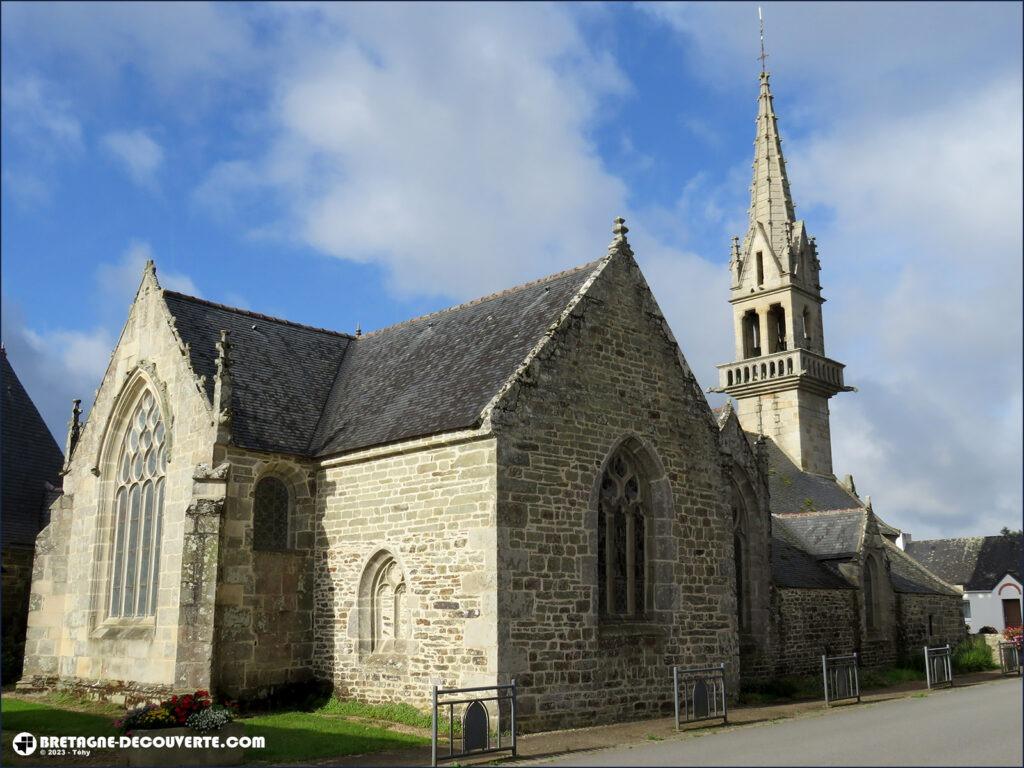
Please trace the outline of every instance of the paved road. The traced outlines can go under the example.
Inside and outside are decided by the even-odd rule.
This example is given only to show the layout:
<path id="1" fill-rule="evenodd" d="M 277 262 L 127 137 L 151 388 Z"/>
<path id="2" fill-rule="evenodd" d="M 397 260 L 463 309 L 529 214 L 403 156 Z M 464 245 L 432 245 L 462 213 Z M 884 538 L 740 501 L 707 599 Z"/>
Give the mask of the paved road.
<path id="1" fill-rule="evenodd" d="M 785 721 L 710 732 L 696 738 L 671 739 L 544 761 L 544 764 L 586 766 L 834 766 L 863 765 L 936 766 L 1021 766 L 1024 761 L 1022 742 L 1022 685 L 1019 677 L 981 685 L 933 692 L 929 696 L 838 707 L 819 716 L 807 716 Z"/>

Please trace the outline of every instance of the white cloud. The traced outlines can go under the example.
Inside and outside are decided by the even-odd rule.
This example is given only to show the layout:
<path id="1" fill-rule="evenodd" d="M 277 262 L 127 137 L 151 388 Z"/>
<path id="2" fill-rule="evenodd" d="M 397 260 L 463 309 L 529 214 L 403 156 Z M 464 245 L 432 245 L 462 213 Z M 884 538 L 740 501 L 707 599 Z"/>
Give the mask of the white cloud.
<path id="1" fill-rule="evenodd" d="M 69 101 L 61 97 L 53 85 L 36 76 L 26 76 L 18 78 L 5 78 L 0 89 L 3 117 L 4 130 L 32 146 L 35 151 L 51 155 L 63 151 L 75 151 L 81 149 L 82 133 L 80 122 L 73 113 Z"/>
<path id="2" fill-rule="evenodd" d="M 94 3 L 4 3 L 2 7 L 2 31 L 5 50 L 20 63 L 46 61 L 56 56 L 73 64 L 73 76 L 81 76 L 82 87 L 108 86 L 116 76 L 127 69 L 145 78 L 157 95 L 174 100 L 181 114 L 188 114 L 216 93 L 221 93 L 220 85 L 231 83 L 233 89 L 243 89 L 247 81 L 241 75 L 254 69 L 259 59 L 254 28 L 265 11 L 259 7 L 245 9 L 231 4 L 158 2 L 140 3 L 98 2 Z"/>
<path id="3" fill-rule="evenodd" d="M 82 399 L 84 409 L 91 407 L 93 395 L 103 376 L 127 312 L 140 283 L 145 262 L 154 256 L 148 243 L 135 240 L 123 253 L 117 262 L 100 264 L 94 275 L 94 288 L 91 292 L 100 310 L 98 321 L 89 329 L 53 328 L 34 328 L 29 325 L 20 306 L 5 296 L 2 305 L 3 340 L 11 362 L 23 384 L 61 446 L 72 398 Z M 182 273 L 160 272 L 158 277 L 163 287 L 195 295 L 200 295 L 192 279 Z"/>
<path id="4" fill-rule="evenodd" d="M 155 260 L 153 250 L 149 243 L 142 241 L 132 241 L 117 262 L 100 264 L 96 271 L 96 285 L 101 296 L 103 306 L 112 308 L 118 318 L 123 322 L 124 318 L 124 309 L 130 305 L 140 284 L 146 261 Z M 201 296 L 198 288 L 190 277 L 181 273 L 158 271 L 158 279 L 162 287 L 195 296 Z"/>
<path id="5" fill-rule="evenodd" d="M 129 131 L 117 131 L 106 134 L 102 140 L 104 147 L 124 169 L 135 183 L 142 187 L 153 188 L 156 184 L 156 175 L 164 159 L 164 149 L 144 131 L 140 129 Z"/>
<path id="6" fill-rule="evenodd" d="M 606 171 L 587 137 L 602 96 L 626 91 L 625 82 L 613 63 L 589 50 L 565 8 L 546 6 L 401 6 L 381 7 L 327 6 L 304 20 L 337 31 L 324 45 L 311 45 L 307 35 L 301 61 L 280 74 L 271 111 L 278 138 L 265 156 L 231 160 L 215 168 L 196 196 L 220 212 L 244 206 L 247 194 L 268 187 L 277 191 L 291 216 L 289 225 L 278 227 L 323 252 L 353 261 L 379 261 L 388 269 L 392 287 L 400 293 L 434 293 L 463 298 L 601 256 L 606 246 L 611 220 L 625 209 L 624 183 Z"/>

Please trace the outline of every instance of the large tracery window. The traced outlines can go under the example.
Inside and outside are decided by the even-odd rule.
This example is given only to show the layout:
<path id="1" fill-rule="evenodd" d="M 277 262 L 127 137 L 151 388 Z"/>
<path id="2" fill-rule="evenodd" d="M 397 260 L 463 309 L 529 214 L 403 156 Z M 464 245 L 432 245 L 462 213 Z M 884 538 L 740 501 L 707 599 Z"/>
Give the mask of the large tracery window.
<path id="1" fill-rule="evenodd" d="M 637 466 L 630 456 L 620 449 L 609 461 L 601 480 L 598 515 L 598 574 L 600 611 L 605 615 L 620 617 L 638 617 L 643 614 L 645 605 L 645 511 L 644 484 Z"/>
<path id="2" fill-rule="evenodd" d="M 253 548 L 257 550 L 282 550 L 289 548 L 289 527 L 288 522 L 291 503 L 290 493 L 287 484 L 278 477 L 267 476 L 259 479 L 254 492 Z"/>
<path id="3" fill-rule="evenodd" d="M 137 617 L 154 615 L 156 609 L 164 490 L 167 458 L 165 429 L 158 404 L 152 393 L 147 391 L 134 411 L 127 428 L 118 464 L 114 498 L 115 534 L 110 611 L 111 617 Z"/>

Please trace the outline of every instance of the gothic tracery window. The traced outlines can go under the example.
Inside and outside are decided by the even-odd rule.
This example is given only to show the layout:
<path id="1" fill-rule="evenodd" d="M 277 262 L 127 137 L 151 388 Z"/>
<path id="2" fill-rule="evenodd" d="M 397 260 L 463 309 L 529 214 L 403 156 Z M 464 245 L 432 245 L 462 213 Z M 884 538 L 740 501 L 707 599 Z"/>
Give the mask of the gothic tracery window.
<path id="1" fill-rule="evenodd" d="M 379 550 L 367 563 L 360 581 L 358 604 L 359 644 L 360 652 L 366 656 L 373 654 L 398 654 L 407 652 L 407 642 L 410 638 L 409 595 L 405 573 L 396 558 L 387 550 Z"/>
<path id="2" fill-rule="evenodd" d="M 167 459 L 165 429 L 158 404 L 152 393 L 147 390 L 133 412 L 127 427 L 118 462 L 114 498 L 115 533 L 109 614 L 113 617 L 140 617 L 153 615 L 156 609 L 164 491 Z"/>
<path id="3" fill-rule="evenodd" d="M 598 515 L 598 574 L 600 611 L 605 615 L 620 617 L 637 617 L 643 615 L 645 604 L 645 512 L 644 483 L 636 465 L 621 448 L 608 463 L 601 480 Z"/>
<path id="4" fill-rule="evenodd" d="M 372 623 L 373 634 L 372 651 L 385 650 L 390 641 L 404 639 L 406 630 L 404 617 L 406 610 L 406 587 L 404 575 L 395 560 L 391 560 L 379 569 L 373 586 Z"/>
<path id="5" fill-rule="evenodd" d="M 258 481 L 254 493 L 253 518 L 253 548 L 257 550 L 283 550 L 288 548 L 289 527 L 288 522 L 291 503 L 290 493 L 287 484 L 276 476 L 265 476 Z"/>

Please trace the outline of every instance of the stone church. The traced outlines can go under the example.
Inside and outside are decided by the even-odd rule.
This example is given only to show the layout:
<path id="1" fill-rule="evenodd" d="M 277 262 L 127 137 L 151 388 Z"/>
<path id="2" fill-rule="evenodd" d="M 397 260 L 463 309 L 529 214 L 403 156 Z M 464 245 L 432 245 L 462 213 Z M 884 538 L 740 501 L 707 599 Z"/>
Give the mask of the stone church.
<path id="1" fill-rule="evenodd" d="M 822 653 L 860 651 L 865 665 L 892 663 L 926 643 L 954 642 L 964 633 L 959 594 L 893 546 L 896 535 L 832 468 L 828 400 L 848 388 L 841 364 L 826 356 L 816 241 L 794 215 L 767 75 L 761 74 L 749 231 L 732 242 L 731 294 L 736 336 L 735 361 L 719 367 L 719 389 L 736 400 L 715 412 L 710 407 L 634 259 L 624 222 L 617 218 L 607 255 L 577 268 L 372 333 L 348 335 L 213 303 L 161 288 L 150 262 L 85 424 L 72 423 L 73 443 L 51 522 L 37 539 L 23 689 L 68 688 L 129 703 L 173 691 L 208 687 L 234 697 L 259 697 L 282 685 L 327 679 L 340 697 L 428 704 L 431 684 L 472 686 L 518 679 L 523 728 L 552 728 L 656 715 L 671 707 L 671 667 L 725 662 L 729 691 L 779 675 L 815 671 Z"/>

